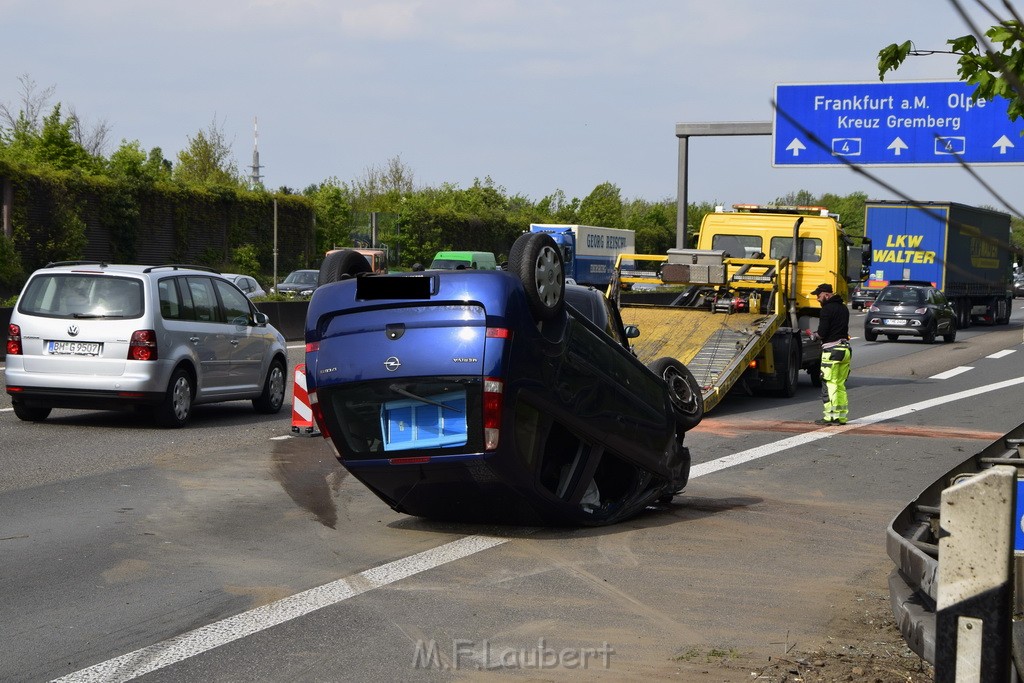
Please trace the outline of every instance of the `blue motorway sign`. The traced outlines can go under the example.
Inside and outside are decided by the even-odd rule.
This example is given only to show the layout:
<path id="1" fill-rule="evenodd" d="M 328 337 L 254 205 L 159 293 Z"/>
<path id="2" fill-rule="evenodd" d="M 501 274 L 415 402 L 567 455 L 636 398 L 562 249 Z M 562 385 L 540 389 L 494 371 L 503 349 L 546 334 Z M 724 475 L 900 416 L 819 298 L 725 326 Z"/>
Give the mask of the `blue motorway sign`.
<path id="1" fill-rule="evenodd" d="M 1016 555 L 1020 555 L 1024 554 L 1024 480 L 1017 479 L 1014 533 L 1014 551 Z"/>
<path id="2" fill-rule="evenodd" d="M 860 165 L 936 165 L 965 163 L 980 164 L 1024 164 L 1024 120 L 1010 121 L 1007 114 L 1007 101 L 1001 97 L 988 101 L 971 101 L 973 86 L 957 81 L 936 82 L 882 82 L 827 84 L 780 84 L 776 86 L 773 145 L 773 166 L 831 166 L 852 163 Z"/>

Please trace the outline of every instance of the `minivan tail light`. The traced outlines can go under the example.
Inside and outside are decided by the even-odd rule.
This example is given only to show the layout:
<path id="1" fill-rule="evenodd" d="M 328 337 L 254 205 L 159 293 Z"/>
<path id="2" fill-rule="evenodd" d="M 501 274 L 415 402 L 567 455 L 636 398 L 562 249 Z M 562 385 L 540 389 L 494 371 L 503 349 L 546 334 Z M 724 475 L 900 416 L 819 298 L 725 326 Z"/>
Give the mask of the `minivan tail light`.
<path id="1" fill-rule="evenodd" d="M 492 451 L 497 449 L 499 442 L 503 401 L 503 381 L 497 378 L 486 378 L 484 382 L 483 401 L 483 419 L 485 447 L 485 451 Z"/>
<path id="2" fill-rule="evenodd" d="M 13 324 L 9 324 L 6 347 L 6 355 L 23 355 L 22 347 L 20 326 L 12 323 Z"/>
<path id="3" fill-rule="evenodd" d="M 154 361 L 158 359 L 157 342 L 156 332 L 153 330 L 136 330 L 132 335 L 129 345 L 128 360 L 147 361 Z"/>

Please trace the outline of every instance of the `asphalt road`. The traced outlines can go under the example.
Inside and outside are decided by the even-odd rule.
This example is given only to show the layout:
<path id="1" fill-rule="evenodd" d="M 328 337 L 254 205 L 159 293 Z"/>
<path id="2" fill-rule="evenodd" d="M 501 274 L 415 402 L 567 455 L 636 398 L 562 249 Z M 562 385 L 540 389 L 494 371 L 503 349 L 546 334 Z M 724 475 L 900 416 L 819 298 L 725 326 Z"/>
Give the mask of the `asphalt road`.
<path id="1" fill-rule="evenodd" d="M 854 341 L 850 426 L 821 429 L 811 423 L 821 414 L 818 392 L 802 374 L 797 396 L 790 400 L 729 396 L 687 438 L 696 465 L 690 485 L 672 504 L 613 527 L 594 529 L 533 529 L 436 524 L 394 513 L 342 470 L 323 439 L 291 436 L 289 411 L 271 418 L 255 414 L 248 402 L 198 407 L 189 428 L 167 432 L 129 414 L 57 410 L 42 424 L 20 423 L 4 393 L 0 406 L 0 680 L 158 680 L 277 681 L 479 679 L 516 674 L 528 679 L 700 680 L 700 658 L 724 650 L 768 658 L 826 641 L 835 616 L 857 608 L 856 596 L 867 588 L 885 592 L 885 527 L 896 513 L 937 477 L 1023 420 L 1022 311 L 1017 308 L 1011 326 L 963 330 L 953 345 Z M 301 362 L 301 347 L 295 344 L 289 362 Z"/>

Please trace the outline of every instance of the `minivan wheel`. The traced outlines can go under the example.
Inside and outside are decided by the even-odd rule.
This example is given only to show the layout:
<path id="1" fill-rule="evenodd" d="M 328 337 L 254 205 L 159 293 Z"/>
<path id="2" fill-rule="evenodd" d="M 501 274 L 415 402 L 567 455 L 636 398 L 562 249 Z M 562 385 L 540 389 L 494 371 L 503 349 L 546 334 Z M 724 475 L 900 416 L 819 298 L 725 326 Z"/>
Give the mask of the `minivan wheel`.
<path id="1" fill-rule="evenodd" d="M 16 416 L 22 421 L 35 422 L 39 422 L 45 420 L 51 412 L 51 408 L 47 406 L 41 406 L 22 403 L 13 403 L 13 409 Z"/>
<path id="2" fill-rule="evenodd" d="M 670 399 L 674 408 L 677 424 L 680 429 L 687 431 L 697 426 L 703 418 L 704 408 L 701 388 L 692 374 L 684 364 L 673 358 L 663 357 L 652 362 L 648 365 L 649 369 L 664 380 L 668 386 Z"/>
<path id="3" fill-rule="evenodd" d="M 367 273 L 372 271 L 369 261 L 361 254 L 353 250 L 344 249 L 328 254 L 324 259 L 318 273 L 318 286 L 347 279 L 361 273 Z"/>
<path id="4" fill-rule="evenodd" d="M 557 245 L 550 235 L 542 233 L 524 233 L 515 242 L 509 252 L 509 271 L 516 275 L 523 284 L 531 313 L 539 320 L 551 320 L 558 316 L 564 307 L 565 277 L 562 257 Z"/>
<path id="5" fill-rule="evenodd" d="M 177 368 L 173 374 L 169 383 L 167 392 L 163 400 L 156 408 L 154 412 L 155 419 L 160 426 L 171 428 L 179 428 L 184 426 L 190 417 L 192 402 L 194 396 L 191 376 L 188 371 L 183 368 Z"/>
<path id="6" fill-rule="evenodd" d="M 279 412 L 284 402 L 285 390 L 285 370 L 282 361 L 277 360 L 272 363 L 267 375 L 261 395 L 252 401 L 254 409 L 258 412 L 266 414 L 273 414 Z"/>

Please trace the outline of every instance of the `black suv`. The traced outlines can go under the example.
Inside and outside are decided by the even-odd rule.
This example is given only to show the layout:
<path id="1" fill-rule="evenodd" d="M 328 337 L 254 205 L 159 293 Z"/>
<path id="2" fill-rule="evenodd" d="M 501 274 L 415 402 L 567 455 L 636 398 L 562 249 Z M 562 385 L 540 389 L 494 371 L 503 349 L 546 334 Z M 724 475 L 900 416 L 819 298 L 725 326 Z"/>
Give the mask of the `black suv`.
<path id="1" fill-rule="evenodd" d="M 879 334 L 883 334 L 892 342 L 905 335 L 920 337 L 926 343 L 933 343 L 939 334 L 947 344 L 955 341 L 957 328 L 955 312 L 942 292 L 935 288 L 930 282 L 910 280 L 893 281 L 881 291 L 869 308 L 864 327 L 864 336 L 867 341 L 876 341 Z"/>

